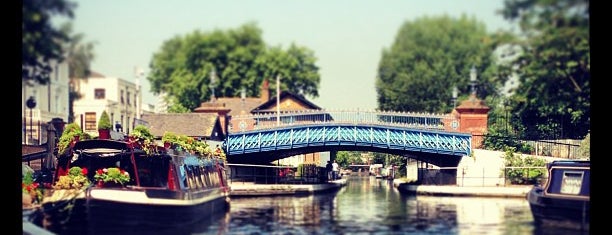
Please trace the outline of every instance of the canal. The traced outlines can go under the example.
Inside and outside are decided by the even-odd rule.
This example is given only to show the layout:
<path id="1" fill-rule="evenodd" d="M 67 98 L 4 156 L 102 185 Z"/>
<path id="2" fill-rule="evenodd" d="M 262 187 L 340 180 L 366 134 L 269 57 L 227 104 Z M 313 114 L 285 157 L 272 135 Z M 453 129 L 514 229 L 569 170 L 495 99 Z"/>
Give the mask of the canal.
<path id="1" fill-rule="evenodd" d="M 226 213 L 221 213 L 205 219 L 197 224 L 181 225 L 168 229 L 155 229 L 150 231 L 146 228 L 128 229 L 122 230 L 142 234 L 539 234 L 588 234 L 588 232 L 561 230 L 540 229 L 534 226 L 528 202 L 521 198 L 444 197 L 434 196 L 412 196 L 401 194 L 388 181 L 366 176 L 364 177 L 350 176 L 346 186 L 337 191 L 323 194 L 298 196 L 248 197 L 231 198 L 231 209 Z"/>

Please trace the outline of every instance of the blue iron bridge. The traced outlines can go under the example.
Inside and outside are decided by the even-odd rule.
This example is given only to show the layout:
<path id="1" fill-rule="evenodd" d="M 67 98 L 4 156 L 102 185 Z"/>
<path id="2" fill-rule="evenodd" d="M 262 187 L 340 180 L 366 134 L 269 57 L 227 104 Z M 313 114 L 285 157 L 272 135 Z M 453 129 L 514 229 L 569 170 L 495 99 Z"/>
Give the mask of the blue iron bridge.
<path id="1" fill-rule="evenodd" d="M 387 153 L 409 157 L 441 166 L 456 166 L 462 157 L 471 155 L 471 134 L 451 131 L 446 131 L 445 125 L 449 125 L 450 118 L 447 114 L 442 115 L 422 113 L 407 113 L 372 111 L 333 111 L 317 110 L 313 111 L 287 112 L 258 115 L 233 116 L 229 121 L 228 134 L 223 144 L 229 163 L 267 163 L 287 157 L 307 153 L 333 151 L 366 151 Z"/>

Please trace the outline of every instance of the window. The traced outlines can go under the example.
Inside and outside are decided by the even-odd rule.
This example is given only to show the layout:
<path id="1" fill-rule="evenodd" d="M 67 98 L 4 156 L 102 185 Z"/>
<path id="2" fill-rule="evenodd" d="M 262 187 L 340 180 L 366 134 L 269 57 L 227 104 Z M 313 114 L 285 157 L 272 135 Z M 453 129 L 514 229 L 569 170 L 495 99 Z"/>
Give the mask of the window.
<path id="1" fill-rule="evenodd" d="M 137 102 L 138 98 L 137 100 L 137 95 L 135 92 L 134 97 L 134 101 L 135 99 L 134 106 L 135 107 L 137 107 Z"/>
<path id="2" fill-rule="evenodd" d="M 97 90 L 96 88 L 94 92 L 95 96 L 95 99 L 105 99 L 105 89 L 101 88 L 97 88 Z"/>
<path id="3" fill-rule="evenodd" d="M 97 126 L 96 120 L 97 120 L 95 112 L 86 112 L 85 115 L 85 130 L 96 130 Z"/>
<path id="4" fill-rule="evenodd" d="M 125 103 L 124 98 L 124 91 L 122 90 L 120 91 L 121 97 L 120 96 L 121 100 L 121 104 L 124 104 Z"/>
<path id="5" fill-rule="evenodd" d="M 131 104 L 130 99 L 130 93 L 128 90 L 127 95 L 127 104 L 130 105 Z"/>

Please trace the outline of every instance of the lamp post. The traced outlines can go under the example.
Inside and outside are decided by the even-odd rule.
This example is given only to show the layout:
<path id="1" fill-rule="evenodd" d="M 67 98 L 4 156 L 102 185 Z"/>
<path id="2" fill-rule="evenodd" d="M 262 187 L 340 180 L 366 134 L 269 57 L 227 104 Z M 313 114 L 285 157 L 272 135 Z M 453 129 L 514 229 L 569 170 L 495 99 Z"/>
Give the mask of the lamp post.
<path id="1" fill-rule="evenodd" d="M 215 100 L 215 91 L 217 80 L 216 72 L 214 67 L 210 73 L 210 80 L 209 87 L 211 90 L 211 102 L 214 102 Z"/>
<path id="2" fill-rule="evenodd" d="M 280 75 L 277 75 L 276 80 L 276 108 L 277 120 L 276 125 L 279 126 L 280 126 Z"/>
<path id="3" fill-rule="evenodd" d="M 30 123 L 29 134 L 29 138 L 26 143 L 30 143 L 30 142 L 32 139 L 32 131 L 33 127 L 32 120 L 32 109 L 36 107 L 36 101 L 34 97 L 32 96 L 30 96 L 26 102 L 26 106 L 29 108 L 30 114 Z"/>
<path id="4" fill-rule="evenodd" d="M 476 87 L 475 89 L 476 84 L 477 72 L 475 66 L 472 66 L 470 70 L 470 77 L 471 93 L 475 95 L 476 93 Z"/>
<path id="5" fill-rule="evenodd" d="M 456 108 L 456 103 L 458 95 L 458 88 L 455 86 L 453 86 L 452 91 L 452 96 L 453 108 Z"/>

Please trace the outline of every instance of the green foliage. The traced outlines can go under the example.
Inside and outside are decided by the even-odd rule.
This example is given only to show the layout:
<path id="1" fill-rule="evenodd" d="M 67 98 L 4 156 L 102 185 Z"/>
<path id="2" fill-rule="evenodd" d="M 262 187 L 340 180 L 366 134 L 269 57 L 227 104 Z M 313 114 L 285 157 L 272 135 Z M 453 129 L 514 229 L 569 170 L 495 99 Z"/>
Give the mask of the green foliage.
<path id="1" fill-rule="evenodd" d="M 510 168 L 505 170 L 505 175 L 507 180 L 512 184 L 534 184 L 540 182 L 545 175 L 546 171 L 544 167 L 545 167 L 546 163 L 544 160 L 531 156 L 523 157 L 514 153 L 514 148 L 509 148 L 505 152 L 504 161 L 505 167 L 525 167 L 523 168 L 514 169 Z"/>
<path id="2" fill-rule="evenodd" d="M 22 35 L 22 80 L 32 80 L 37 81 L 42 84 L 46 84 L 49 80 L 49 75 L 53 69 L 50 63 L 51 60 L 59 60 L 63 59 L 63 55 L 62 44 L 69 40 L 68 35 L 52 26 L 52 16 L 62 16 L 73 17 L 73 10 L 76 4 L 65 0 L 24 0 L 22 3 L 22 25 L 21 29 Z"/>
<path id="3" fill-rule="evenodd" d="M 152 143 L 153 139 L 154 141 L 154 136 L 150 131 L 150 130 L 147 126 L 140 124 L 136 126 L 135 126 L 131 133 L 128 135 L 134 137 L 140 140 L 146 141 L 147 140 Z"/>
<path id="4" fill-rule="evenodd" d="M 66 150 L 72 141 L 78 136 L 79 140 L 88 138 L 88 135 L 82 131 L 81 127 L 76 123 L 68 123 L 64 128 L 62 135 L 61 135 L 57 144 L 58 150 L 58 154 L 63 154 Z"/>
<path id="5" fill-rule="evenodd" d="M 157 148 L 154 135 L 152 134 L 147 126 L 140 124 L 136 126 L 135 126 L 131 133 L 129 135 L 130 138 L 134 139 L 147 154 L 151 154 L 155 152 L 156 152 Z"/>
<path id="6" fill-rule="evenodd" d="M 94 177 L 95 181 L 112 182 L 117 183 L 123 185 L 129 182 L 130 180 L 130 176 L 128 172 L 122 169 L 116 167 L 112 167 L 110 168 L 98 169 L 95 174 Z"/>
<path id="7" fill-rule="evenodd" d="M 582 158 L 586 158 L 590 159 L 590 134 L 589 132 L 583 140 L 582 140 L 578 149 L 578 156 L 576 157 Z"/>
<path id="8" fill-rule="evenodd" d="M 95 57 L 93 52 L 95 44 L 94 42 L 83 42 L 85 35 L 82 33 L 73 33 L 73 26 L 71 21 L 60 26 L 60 31 L 65 34 L 69 36 L 69 41 L 64 44 L 63 48 L 66 54 L 66 59 L 68 66 L 68 70 L 69 78 L 82 79 L 86 79 L 90 75 L 91 71 L 90 72 L 91 63 Z"/>
<path id="9" fill-rule="evenodd" d="M 98 129 L 101 130 L 111 130 L 112 128 L 112 126 L 109 115 L 108 114 L 106 111 L 103 111 L 98 122 Z"/>
<path id="10" fill-rule="evenodd" d="M 314 54 L 311 50 L 293 44 L 286 50 L 276 47 L 267 48 L 262 39 L 262 33 L 255 23 L 248 23 L 238 28 L 224 31 L 220 30 L 209 32 L 196 31 L 182 36 L 176 36 L 164 42 L 158 52 L 154 53 L 151 63 L 151 72 L 147 78 L 150 82 L 152 91 L 158 93 L 164 93 L 168 94 L 171 112 L 180 113 L 192 110 L 211 97 L 213 88 L 216 97 L 237 97 L 243 87 L 246 91 L 246 95 L 253 97 L 259 96 L 261 84 L 265 78 L 272 82 L 271 87 L 275 86 L 274 82 L 277 75 L 281 77 L 281 90 L 286 90 L 305 95 L 318 96 L 317 90 L 320 78 Z"/>
<path id="11" fill-rule="evenodd" d="M 589 31 L 590 15 L 589 0 L 558 0 L 554 1 L 544 0 L 525 1 L 521 0 L 507 0 L 502 12 L 504 17 L 509 20 L 517 20 L 526 39 L 519 42 L 522 47 L 522 53 L 504 69 L 513 72 L 518 76 L 520 83 L 511 99 L 512 113 L 516 113 L 518 118 L 515 124 L 526 138 L 570 138 L 575 139 L 584 138 L 590 128 L 590 35 Z"/>
<path id="12" fill-rule="evenodd" d="M 464 99 L 470 92 L 470 68 L 474 65 L 478 72 L 478 97 L 486 97 L 492 94 L 496 94 L 496 88 L 506 81 L 501 77 L 495 76 L 495 67 L 491 54 L 496 44 L 492 37 L 487 34 L 484 23 L 464 16 L 457 19 L 446 16 L 439 17 L 423 17 L 411 22 L 405 22 L 401 27 L 391 47 L 383 50 L 375 84 L 378 97 L 378 109 L 385 110 L 424 112 L 449 112 L 453 107 L 452 100 L 452 87 L 456 86 L 460 92 L 459 100 Z"/>
<path id="13" fill-rule="evenodd" d="M 29 171 L 25 172 L 24 172 L 22 180 L 22 193 L 25 194 L 29 194 L 32 199 L 32 202 L 37 203 L 41 202 L 42 201 L 43 191 L 40 187 L 39 183 L 35 182 L 33 175 L 33 172 Z"/>
<path id="14" fill-rule="evenodd" d="M 76 166 L 70 168 L 67 175 L 59 176 L 59 178 L 56 182 L 53 187 L 55 189 L 83 189 L 91 184 L 90 180 L 86 177 L 88 173 L 86 168 L 81 168 Z"/>
<path id="15" fill-rule="evenodd" d="M 357 165 L 365 163 L 363 158 L 362 157 L 362 152 L 358 151 L 338 151 L 335 159 L 339 165 L 340 167 L 345 168 L 349 166 L 350 165 L 357 164 Z"/>
<path id="16" fill-rule="evenodd" d="M 300 163 L 297 168 L 296 175 L 294 176 L 299 177 L 306 175 L 305 174 L 305 164 L 301 163 Z"/>
<path id="17" fill-rule="evenodd" d="M 534 152 L 533 146 L 521 141 L 515 136 L 512 134 L 502 130 L 502 131 L 494 129 L 489 129 L 489 131 L 484 137 L 483 144 L 483 148 L 488 150 L 505 151 L 509 149 L 513 149 L 521 153 L 529 154 Z"/>

